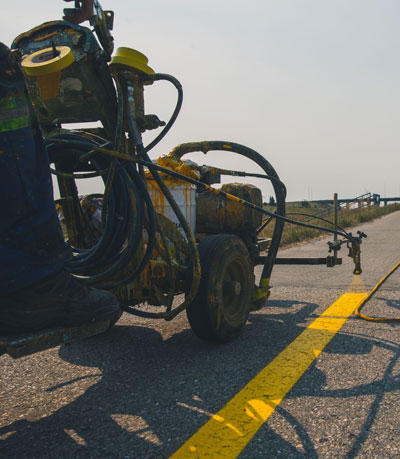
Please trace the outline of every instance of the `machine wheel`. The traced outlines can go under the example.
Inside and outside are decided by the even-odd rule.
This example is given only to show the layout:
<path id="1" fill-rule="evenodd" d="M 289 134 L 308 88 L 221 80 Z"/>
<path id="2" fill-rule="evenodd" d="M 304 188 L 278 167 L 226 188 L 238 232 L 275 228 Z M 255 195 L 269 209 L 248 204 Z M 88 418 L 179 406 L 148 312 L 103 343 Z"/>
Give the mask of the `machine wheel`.
<path id="1" fill-rule="evenodd" d="M 222 343 L 227 342 L 237 337 L 241 332 L 248 318 L 254 285 L 253 265 L 247 248 L 241 239 L 233 235 L 225 234 L 207 236 L 198 246 L 200 258 L 202 274 L 199 288 L 196 296 L 192 303 L 187 307 L 187 316 L 192 329 L 199 338 L 210 341 Z"/>

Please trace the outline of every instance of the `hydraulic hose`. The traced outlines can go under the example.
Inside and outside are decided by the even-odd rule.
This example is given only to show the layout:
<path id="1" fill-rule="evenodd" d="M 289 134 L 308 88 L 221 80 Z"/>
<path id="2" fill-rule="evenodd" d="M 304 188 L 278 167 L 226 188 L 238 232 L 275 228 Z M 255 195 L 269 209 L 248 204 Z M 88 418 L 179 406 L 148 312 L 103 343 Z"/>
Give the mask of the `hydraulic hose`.
<path id="1" fill-rule="evenodd" d="M 108 289 L 125 284 L 139 275 L 148 262 L 154 247 L 156 222 L 154 209 L 145 182 L 138 172 L 135 157 L 124 155 L 121 159 L 108 155 L 99 154 L 104 148 L 108 151 L 122 151 L 124 146 L 124 127 L 128 129 L 129 135 L 135 146 L 136 158 L 140 157 L 147 163 L 152 164 L 147 154 L 167 133 L 175 122 L 181 108 L 183 99 L 182 87 L 176 78 L 165 74 L 156 74 L 148 77 L 153 81 L 165 80 L 171 82 L 178 91 L 177 103 L 169 121 L 157 137 L 144 148 L 135 120 L 134 100 L 129 91 L 126 79 L 118 72 L 113 74 L 118 96 L 118 115 L 113 143 L 104 141 L 96 136 L 72 133 L 53 136 L 47 140 L 48 151 L 52 161 L 56 162 L 61 158 L 71 158 L 71 151 L 77 156 L 83 166 L 85 161 L 89 161 L 94 171 L 82 173 L 72 173 L 55 169 L 54 174 L 65 179 L 76 179 L 101 176 L 105 184 L 102 209 L 104 228 L 103 235 L 95 245 L 88 249 L 75 249 L 76 254 L 68 265 L 68 269 L 74 274 L 82 276 L 85 283 Z M 156 170 L 149 168 L 155 180 L 173 209 L 187 237 L 192 255 L 193 269 L 193 281 L 189 294 L 181 305 L 164 313 L 154 314 L 127 308 L 129 312 L 146 317 L 163 317 L 170 320 L 182 310 L 194 299 L 200 280 L 200 262 L 196 242 L 188 224 L 173 197 Z M 116 279 L 116 275 L 121 273 L 134 258 L 142 239 L 142 233 L 147 220 L 149 238 L 144 257 L 135 271 L 124 277 Z"/>
<path id="2" fill-rule="evenodd" d="M 231 170 L 218 168 L 217 167 L 203 166 L 209 168 L 214 174 L 218 174 L 230 176 L 251 177 L 264 179 L 269 180 L 269 181 L 278 183 L 283 189 L 286 197 L 286 187 L 283 182 L 282 182 L 275 177 L 263 174 L 251 173 L 246 172 L 242 171 Z"/>
<path id="3" fill-rule="evenodd" d="M 318 230 L 341 236 L 350 241 L 351 239 L 350 234 L 325 227 L 322 227 L 297 221 L 262 208 L 252 203 L 239 198 L 238 197 L 214 188 L 198 180 L 189 177 L 167 168 L 158 165 L 148 161 L 132 158 L 122 153 L 104 148 L 100 147 L 94 147 L 95 151 L 101 152 L 107 155 L 113 156 L 123 160 L 135 162 L 150 169 L 154 169 L 160 172 L 167 174 L 198 186 L 199 190 L 206 190 L 229 199 L 240 203 L 254 210 L 256 210 L 277 220 L 279 220 L 296 225 Z"/>
<path id="4" fill-rule="evenodd" d="M 175 108 L 172 114 L 170 119 L 162 130 L 157 136 L 157 137 L 150 142 L 146 147 L 144 147 L 141 153 L 142 155 L 149 152 L 156 145 L 162 140 L 169 131 L 176 120 L 181 109 L 183 101 L 183 91 L 181 83 L 174 77 L 168 74 L 156 73 L 158 74 L 149 75 L 149 79 L 153 81 L 167 81 L 173 84 L 177 90 L 178 96 Z"/>
<path id="5" fill-rule="evenodd" d="M 267 295 L 270 277 L 279 247 L 284 225 L 286 191 L 275 170 L 269 162 L 261 155 L 256 151 L 242 145 L 230 142 L 218 141 L 212 141 L 208 142 L 198 142 L 181 144 L 174 149 L 170 154 L 170 156 L 177 159 L 181 159 L 185 154 L 197 151 L 201 151 L 206 154 L 209 150 L 227 151 L 239 154 L 252 160 L 262 168 L 267 176 L 274 178 L 271 181 L 275 193 L 277 206 L 276 213 L 276 221 L 270 246 L 261 276 L 258 294 L 260 298 Z"/>
<path id="6" fill-rule="evenodd" d="M 152 75 L 146 75 L 146 79 L 153 81 L 167 81 L 173 84 L 177 91 L 178 95 L 176 104 L 173 112 L 168 122 L 157 136 L 147 145 L 143 146 L 142 140 L 137 127 L 133 111 L 134 103 L 133 97 L 130 97 L 129 109 L 130 115 L 128 116 L 129 130 L 130 135 L 135 139 L 135 145 L 143 157 L 162 140 L 169 131 L 175 122 L 181 109 L 183 101 L 183 91 L 182 86 L 176 78 L 168 74 L 157 73 Z M 124 111 L 124 102 L 128 96 L 127 91 L 128 91 L 127 86 L 128 82 L 121 72 L 114 72 L 113 77 L 116 84 L 119 104 L 118 105 L 119 111 Z M 120 126 L 117 123 L 117 131 Z M 117 147 L 116 150 L 120 150 Z"/>
<path id="7" fill-rule="evenodd" d="M 187 307 L 193 300 L 197 292 L 200 281 L 201 273 L 200 259 L 195 238 L 183 214 L 168 188 L 155 168 L 151 167 L 152 163 L 147 152 L 152 148 L 164 137 L 175 121 L 182 104 L 183 93 L 180 83 L 173 76 L 161 74 L 153 75 L 153 80 L 167 80 L 172 82 L 176 87 L 178 91 L 178 102 L 171 118 L 160 134 L 148 145 L 144 148 L 137 126 L 135 116 L 135 108 L 133 94 L 127 80 L 116 73 L 114 77 L 117 83 L 117 90 L 123 93 L 118 95 L 127 101 L 126 110 L 128 133 L 131 139 L 135 144 L 137 156 L 143 158 L 146 163 L 149 167 L 150 172 L 175 213 L 184 232 L 188 241 L 189 249 L 191 253 L 193 269 L 193 277 L 190 290 L 184 301 L 180 305 L 173 309 L 162 313 L 147 313 L 128 306 L 124 307 L 127 312 L 145 317 L 162 318 L 170 320 Z"/>
<path id="8" fill-rule="evenodd" d="M 103 235 L 94 246 L 88 249 L 81 250 L 67 265 L 68 269 L 75 275 L 83 276 L 82 282 L 106 289 L 110 289 L 128 282 L 140 274 L 150 257 L 154 247 L 155 231 L 155 221 L 154 208 L 146 186 L 143 180 L 132 163 L 126 163 L 122 166 L 118 160 L 96 153 L 90 156 L 91 166 L 98 171 L 109 171 L 111 166 L 117 161 L 110 190 L 108 204 L 105 212 L 106 216 Z M 74 134 L 63 134 L 48 138 L 46 142 L 50 158 L 52 162 L 69 155 L 73 152 L 79 157 L 104 144 L 100 144 L 98 140 L 90 139 L 82 135 Z M 149 223 L 149 239 L 143 259 L 135 271 L 124 277 L 118 276 L 129 264 L 137 252 L 142 236 L 145 214 Z M 107 188 L 105 174 L 101 174 Z"/>

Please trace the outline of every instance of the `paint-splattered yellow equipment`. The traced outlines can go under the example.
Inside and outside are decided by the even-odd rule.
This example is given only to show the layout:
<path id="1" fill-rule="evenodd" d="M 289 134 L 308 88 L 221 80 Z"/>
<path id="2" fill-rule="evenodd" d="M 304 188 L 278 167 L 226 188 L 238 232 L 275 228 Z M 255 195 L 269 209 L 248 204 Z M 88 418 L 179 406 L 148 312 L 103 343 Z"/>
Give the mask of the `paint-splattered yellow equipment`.
<path id="1" fill-rule="evenodd" d="M 200 338 L 216 342 L 225 342 L 234 338 L 242 331 L 250 311 L 261 308 L 269 295 L 269 280 L 276 258 L 285 219 L 285 188 L 274 169 L 262 155 L 245 146 L 226 141 L 204 141 L 179 145 L 170 154 L 151 162 L 148 153 L 166 134 L 176 119 L 182 103 L 182 87 L 173 76 L 153 72 L 144 54 L 129 48 L 118 48 L 113 56 L 112 12 L 100 12 L 93 23 L 102 47 L 90 29 L 60 21 L 48 22 L 18 36 L 12 46 L 20 56 L 28 90 L 45 137 L 53 171 L 57 178 L 61 196 L 58 206 L 66 237 L 76 253 L 68 268 L 88 284 L 114 291 L 124 305 L 125 311 L 141 316 L 170 320 L 185 309 L 191 326 Z M 145 113 L 144 88 L 161 80 L 171 82 L 178 91 L 178 101 L 170 120 L 165 124 L 157 116 Z M 222 151 L 241 155 L 255 162 L 262 169 L 259 174 L 198 165 L 182 158 L 188 153 Z M 264 208 L 260 189 L 248 183 L 225 183 L 219 190 L 212 187 L 223 175 L 257 177 L 270 181 L 275 194 L 276 210 L 272 213 Z M 76 182 L 79 178 L 102 177 L 105 192 L 84 197 L 79 195 Z M 259 233 L 272 217 L 276 218 L 272 239 L 260 239 Z M 100 121 L 100 128 L 66 129 L 67 123 L 81 123 Z M 143 145 L 142 133 L 161 127 L 161 131 L 147 146 Z M 331 266 L 342 262 L 336 256 L 318 260 Z M 255 265 L 263 265 L 257 284 L 254 269 Z M 58 336 L 60 342 L 65 341 L 66 334 L 61 331 Z M 174 301 L 182 292 L 186 299 Z M 268 214 L 267 222 L 262 220 L 262 214 Z"/>

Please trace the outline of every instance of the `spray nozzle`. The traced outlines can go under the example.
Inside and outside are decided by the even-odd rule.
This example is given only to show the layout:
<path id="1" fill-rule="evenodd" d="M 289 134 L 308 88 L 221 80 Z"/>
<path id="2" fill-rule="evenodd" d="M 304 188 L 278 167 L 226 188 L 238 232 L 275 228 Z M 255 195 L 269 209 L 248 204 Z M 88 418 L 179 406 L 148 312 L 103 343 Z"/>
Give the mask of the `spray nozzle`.
<path id="1" fill-rule="evenodd" d="M 355 266 L 353 273 L 354 274 L 359 276 L 362 272 L 360 256 L 361 253 L 360 246 L 362 242 L 362 238 L 366 238 L 368 236 L 364 233 L 358 230 L 358 236 L 353 237 L 351 233 L 349 233 L 349 239 L 347 245 L 349 252 L 348 256 L 353 258 Z"/>

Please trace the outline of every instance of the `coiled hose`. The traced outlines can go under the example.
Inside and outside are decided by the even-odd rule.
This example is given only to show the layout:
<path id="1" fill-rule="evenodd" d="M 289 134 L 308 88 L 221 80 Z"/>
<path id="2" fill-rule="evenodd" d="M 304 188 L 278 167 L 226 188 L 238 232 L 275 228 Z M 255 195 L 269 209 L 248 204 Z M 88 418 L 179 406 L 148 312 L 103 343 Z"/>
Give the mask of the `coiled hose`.
<path id="1" fill-rule="evenodd" d="M 193 277 L 191 288 L 184 302 L 174 309 L 163 313 L 150 313 L 125 306 L 125 310 L 134 314 L 146 317 L 171 319 L 190 304 L 196 295 L 201 275 L 200 261 L 195 239 L 185 218 L 167 187 L 152 164 L 147 152 L 157 144 L 167 133 L 175 121 L 181 108 L 183 97 L 182 86 L 173 76 L 162 74 L 155 74 L 150 77 L 153 81 L 165 80 L 170 82 L 176 87 L 178 94 L 176 106 L 170 119 L 158 136 L 144 148 L 136 123 L 134 101 L 128 94 L 128 85 L 122 73 L 114 73 L 114 78 L 118 96 L 118 114 L 114 142 L 106 142 L 98 136 L 73 133 L 63 134 L 50 137 L 46 140 L 50 161 L 56 163 L 65 158 L 71 159 L 71 152 L 77 161 L 83 163 L 90 160 L 90 166 L 96 170 L 86 173 L 68 173 L 57 170 L 51 170 L 55 174 L 68 179 L 75 179 L 101 176 L 105 185 L 102 211 L 104 224 L 104 231 L 100 239 L 93 247 L 83 250 L 75 249 L 76 254 L 67 266 L 71 273 L 81 276 L 84 283 L 101 288 L 110 289 L 125 284 L 137 277 L 149 261 L 154 247 L 156 228 L 155 211 L 144 180 L 137 169 L 137 163 L 134 159 L 143 158 L 149 166 L 149 170 L 173 209 L 187 237 L 192 257 Z M 103 153 L 111 148 L 121 152 L 124 143 L 124 126 L 127 127 L 129 137 L 135 148 L 135 154 L 122 160 Z M 145 254 L 136 270 L 125 276 L 121 275 L 134 258 L 141 243 L 146 220 L 148 236 Z"/>
<path id="2" fill-rule="evenodd" d="M 114 171 L 105 213 L 104 231 L 101 237 L 94 246 L 86 250 L 80 250 L 67 265 L 67 270 L 76 275 L 83 276 L 82 281 L 89 285 L 95 285 L 100 288 L 110 289 L 128 282 L 138 276 L 150 259 L 154 246 L 156 224 L 154 208 L 144 180 L 137 171 L 135 165 L 131 163 L 122 164 L 113 158 L 94 152 L 93 148 L 108 145 L 100 142 L 94 135 L 89 138 L 82 135 L 71 133 L 51 137 L 46 140 L 46 144 L 51 162 L 56 162 L 61 158 L 72 153 L 78 158 L 92 151 L 90 161 L 92 166 L 102 178 L 107 189 L 107 176 L 113 164 Z M 145 218 L 148 222 L 148 241 L 144 256 L 136 270 L 125 277 L 120 275 L 134 257 L 141 241 Z M 57 174 L 67 177 L 70 175 L 61 172 Z M 75 173 L 72 178 L 80 178 Z"/>

